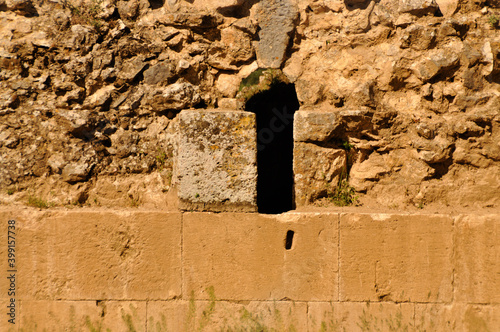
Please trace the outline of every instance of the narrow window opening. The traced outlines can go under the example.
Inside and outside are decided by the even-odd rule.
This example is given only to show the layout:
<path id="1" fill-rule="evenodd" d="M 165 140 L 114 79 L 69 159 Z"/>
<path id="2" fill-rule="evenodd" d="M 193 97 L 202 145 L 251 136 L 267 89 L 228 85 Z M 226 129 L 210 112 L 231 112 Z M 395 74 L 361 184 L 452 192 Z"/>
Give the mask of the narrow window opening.
<path id="1" fill-rule="evenodd" d="M 288 230 L 286 235 L 285 242 L 285 248 L 286 250 L 290 250 L 292 248 L 294 235 L 294 231 L 292 230 Z"/>
<path id="2" fill-rule="evenodd" d="M 299 104 L 294 84 L 281 83 L 274 83 L 270 89 L 257 94 L 249 99 L 246 105 L 246 110 L 256 114 L 257 130 L 257 169 L 258 173 L 257 188 L 257 204 L 259 213 L 274 214 L 285 212 L 294 209 L 293 184 L 293 124 L 295 111 L 299 109 Z"/>

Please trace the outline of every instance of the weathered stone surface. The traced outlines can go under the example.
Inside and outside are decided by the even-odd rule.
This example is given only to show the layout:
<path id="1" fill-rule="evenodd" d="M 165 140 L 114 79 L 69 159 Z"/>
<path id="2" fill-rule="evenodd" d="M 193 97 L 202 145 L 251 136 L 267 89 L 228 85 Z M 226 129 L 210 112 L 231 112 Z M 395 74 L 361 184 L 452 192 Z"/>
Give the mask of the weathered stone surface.
<path id="1" fill-rule="evenodd" d="M 328 141 L 340 124 L 338 120 L 338 114 L 333 112 L 322 112 L 300 111 L 296 111 L 294 117 L 294 142 L 321 142 Z"/>
<path id="2" fill-rule="evenodd" d="M 178 158 L 179 182 L 178 194 L 182 209 L 222 211 L 234 210 L 239 211 L 256 211 L 257 152 L 255 115 L 253 113 L 237 111 L 205 111 L 190 110 L 181 112 L 179 125 L 180 135 Z"/>
<path id="3" fill-rule="evenodd" d="M 96 330 L 123 331 L 127 330 L 142 331 L 146 331 L 146 302 L 134 301 L 100 301 L 97 305 L 95 300 L 91 301 L 44 301 L 22 300 L 20 304 L 20 309 L 22 313 L 19 317 L 19 327 L 21 331 L 28 331 L 43 330 L 58 332 L 73 330 L 83 331 L 88 330 Z"/>
<path id="4" fill-rule="evenodd" d="M 153 85 L 164 82 L 167 82 L 175 76 L 175 68 L 169 63 L 164 61 L 152 66 L 144 71 L 144 79 L 145 83 Z"/>
<path id="5" fill-rule="evenodd" d="M 259 2 L 256 12 L 256 18 L 260 28 L 259 35 L 260 41 L 258 42 L 256 50 L 259 67 L 266 68 L 279 68 L 283 62 L 291 35 L 295 28 L 295 22 L 298 12 L 291 0 L 265 0 Z"/>
<path id="6" fill-rule="evenodd" d="M 435 0 L 441 12 L 445 17 L 449 17 L 453 15 L 457 10 L 459 2 L 458 0 Z"/>
<path id="7" fill-rule="evenodd" d="M 398 329 L 412 331 L 414 312 L 414 305 L 405 303 L 401 304 L 389 303 L 340 303 L 310 302 L 308 305 L 308 331 L 356 331 L 360 329 L 370 331 L 389 331 L 397 326 Z"/>
<path id="8" fill-rule="evenodd" d="M 233 27 L 229 27 L 221 31 L 220 41 L 213 43 L 208 50 L 209 57 L 208 58 L 208 63 L 215 68 L 223 70 L 236 70 L 240 68 L 242 64 L 249 61 L 254 57 L 254 53 L 250 36 L 242 31 Z"/>
<path id="9" fill-rule="evenodd" d="M 149 90 L 143 102 L 145 105 L 150 107 L 154 112 L 161 112 L 169 110 L 180 110 L 193 107 L 201 101 L 201 99 L 197 87 L 189 83 L 176 83 L 165 87 L 160 87 Z"/>
<path id="10" fill-rule="evenodd" d="M 442 49 L 431 53 L 429 56 L 414 64 L 412 67 L 415 73 L 422 81 L 426 82 L 434 77 L 440 73 L 444 72 L 448 69 L 452 68 L 458 64 L 459 58 L 456 53 L 446 49 Z"/>
<path id="11" fill-rule="evenodd" d="M 63 180 L 67 182 L 73 182 L 84 181 L 87 177 L 93 165 L 91 165 L 87 163 L 73 163 L 66 165 L 62 170 L 62 172 Z"/>
<path id="12" fill-rule="evenodd" d="M 294 118 L 294 142 L 328 142 L 333 139 L 340 140 L 345 140 L 345 133 L 359 136 L 359 133 L 371 128 L 371 119 L 369 110 L 364 107 L 357 109 L 334 109 L 326 111 L 306 110 L 296 112 Z"/>
<path id="13" fill-rule="evenodd" d="M 211 331 L 232 331 L 244 328 L 249 330 L 270 329 L 278 331 L 287 330 L 305 331 L 307 327 L 307 304 L 303 302 L 295 303 L 288 301 L 248 301 L 240 303 L 220 300 L 211 288 L 204 290 L 212 296 L 211 300 L 205 301 L 194 300 L 190 301 L 156 301 L 148 303 L 148 330 L 161 328 L 168 331 L 194 331 L 198 330 Z"/>
<path id="14" fill-rule="evenodd" d="M 346 177 L 347 167 L 347 155 L 345 150 L 324 148 L 310 143 L 295 142 L 294 147 L 294 157 L 293 164 L 294 178 L 295 200 L 297 206 L 306 205 L 321 197 L 325 197 L 337 187 L 339 181 L 342 176 Z"/>
<path id="15" fill-rule="evenodd" d="M 439 7 L 435 0 L 399 0 L 399 13 L 410 13 L 417 16 L 422 16 L 428 14 L 434 14 Z"/>
<path id="16" fill-rule="evenodd" d="M 85 108 L 92 108 L 104 106 L 106 103 L 110 101 L 111 97 L 112 94 L 115 89 L 116 88 L 112 85 L 108 85 L 96 91 L 95 93 L 85 99 L 84 104 Z"/>
<path id="17" fill-rule="evenodd" d="M 456 271 L 455 280 L 455 300 L 468 303 L 500 303 L 500 293 L 496 290 L 500 289 L 500 262 L 498 258 L 500 254 L 500 249 L 498 245 L 500 238 L 500 227 L 498 215 L 489 215 L 479 216 L 468 215 L 457 217 L 455 223 L 455 254 L 454 263 Z"/>
<path id="18" fill-rule="evenodd" d="M 462 331 L 494 331 L 500 324 L 500 305 L 470 305 L 462 303 L 453 303 L 452 305 L 432 304 L 416 304 L 415 309 L 415 327 L 426 330 L 439 331 L 449 330 Z"/>
<path id="19" fill-rule="evenodd" d="M 134 80 L 143 70 L 146 66 L 145 57 L 144 55 L 139 55 L 125 61 L 124 61 L 118 74 L 118 78 L 119 78 L 126 82 L 130 82 Z"/>
<path id="20" fill-rule="evenodd" d="M 35 16 L 38 14 L 36 9 L 32 1 L 30 0 L 5 0 L 5 6 L 10 10 L 25 16 Z"/>
<path id="21" fill-rule="evenodd" d="M 231 75 L 225 74 L 221 74 L 218 78 L 216 84 L 216 86 L 219 92 L 225 97 L 234 98 L 236 95 L 238 91 L 241 80 L 238 76 Z"/>
<path id="22" fill-rule="evenodd" d="M 181 278 L 180 215 L 175 213 L 121 212 L 62 212 L 38 213 L 31 209 L 14 213 L 1 213 L 3 220 L 15 219 L 19 246 L 17 253 L 19 275 L 27 276 L 18 280 L 18 300 L 60 300 L 137 299 L 170 299 L 180 295 Z M 2 235 L 5 243 L 7 235 Z M 0 285 L 4 286 L 3 277 Z"/>
<path id="23" fill-rule="evenodd" d="M 442 216 L 429 216 L 425 219 L 420 216 L 380 214 L 378 215 L 342 214 L 340 224 L 340 240 L 342 245 L 340 255 L 340 301 L 418 301 L 448 302 L 452 300 L 453 266 L 451 262 L 452 256 L 452 230 L 453 218 Z"/>
<path id="24" fill-rule="evenodd" d="M 175 148 L 165 133 L 175 125 L 167 123 L 156 135 L 147 128 L 165 118 L 174 122 L 179 110 L 195 107 L 244 108 L 245 98 L 233 99 L 238 79 L 246 78 L 260 66 L 280 67 L 295 86 L 302 109 L 336 114 L 336 119 L 322 125 L 319 118 L 296 131 L 296 139 L 336 148 L 352 146 L 349 155 L 355 164 L 353 179 L 358 179 L 361 203 L 375 202 L 384 209 L 389 202 L 398 202 L 400 208 L 413 208 L 415 204 L 436 205 L 474 206 L 498 208 L 499 131 L 498 126 L 500 56 L 496 18 L 500 2 L 496 0 L 481 1 L 429 0 L 374 1 L 356 0 L 224 0 L 114 1 L 72 0 L 66 1 L 0 0 L 0 137 L 0 201 L 25 204 L 24 194 L 8 195 L 12 188 L 20 188 L 61 205 L 78 195 L 84 204 L 117 204 L 128 207 L 130 189 L 134 201 L 163 207 L 168 197 L 175 198 L 176 160 Z M 80 181 L 65 182 L 62 171 L 69 164 L 94 166 L 87 176 L 79 175 Z M 388 169 L 370 179 L 370 167 L 380 166 L 372 152 L 383 156 Z M 119 127 L 128 134 L 121 136 L 134 147 L 115 146 L 121 141 L 109 139 Z M 345 110 L 361 110 L 360 106 L 368 109 L 362 116 L 343 116 Z M 464 115 L 481 114 L 481 119 L 471 120 Z M 96 195 L 85 201 L 86 190 Z M 120 192 L 111 190 L 115 180 Z M 104 182 L 106 195 L 98 192 Z M 138 183 L 150 184 L 140 191 Z M 417 127 L 424 122 L 430 129 Z M 418 138 L 436 142 L 421 143 Z M 156 197 L 154 204 L 145 197 Z M 28 13 L 32 5 L 37 12 Z"/>
<path id="25" fill-rule="evenodd" d="M 372 187 L 374 183 L 374 181 L 378 180 L 383 176 L 391 171 L 391 168 L 387 164 L 384 156 L 377 153 L 372 153 L 369 158 L 360 163 L 354 163 L 350 171 L 350 177 L 349 181 L 352 186 L 358 191 L 365 191 Z"/>
<path id="26" fill-rule="evenodd" d="M 268 216 L 253 214 L 215 214 L 185 213 L 184 218 L 184 291 L 186 297 L 193 292 L 196 299 L 211 299 L 205 288 L 212 286 L 217 297 L 222 299 L 239 300 L 287 299 L 297 301 L 337 301 L 338 245 L 338 214 L 319 215 L 312 213 L 297 214 L 289 213 L 278 216 Z M 295 231 L 290 251 L 285 249 L 285 239 L 289 230 Z"/>

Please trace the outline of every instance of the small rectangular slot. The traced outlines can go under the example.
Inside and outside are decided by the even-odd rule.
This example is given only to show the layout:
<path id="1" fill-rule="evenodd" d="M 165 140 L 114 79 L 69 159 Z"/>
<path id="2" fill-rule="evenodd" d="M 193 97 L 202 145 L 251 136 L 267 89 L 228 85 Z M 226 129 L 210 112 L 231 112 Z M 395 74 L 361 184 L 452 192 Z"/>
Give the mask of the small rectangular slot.
<path id="1" fill-rule="evenodd" d="M 292 230 L 288 230 L 286 235 L 285 242 L 285 248 L 286 250 L 290 250 L 292 247 L 293 243 L 294 231 Z"/>

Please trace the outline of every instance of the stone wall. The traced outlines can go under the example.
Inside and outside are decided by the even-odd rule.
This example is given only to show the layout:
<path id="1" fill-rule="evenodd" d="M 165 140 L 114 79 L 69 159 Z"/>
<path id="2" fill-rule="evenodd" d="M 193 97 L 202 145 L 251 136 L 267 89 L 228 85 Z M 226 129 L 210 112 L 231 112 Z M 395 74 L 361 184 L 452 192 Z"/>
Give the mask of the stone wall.
<path id="1" fill-rule="evenodd" d="M 3 208 L 0 213 L 4 230 L 0 233 L 1 302 L 5 312 L 0 322 L 2 331 L 68 331 L 206 331 L 274 328 L 278 331 L 373 331 L 377 330 L 440 331 L 495 331 L 500 325 L 500 271 L 499 256 L 500 226 L 498 214 L 387 214 L 344 212 L 305 213 L 293 212 L 273 216 L 248 213 L 186 213 L 131 210 L 116 211 L 81 209 L 63 211 L 55 209 L 43 211 L 24 208 Z M 16 219 L 16 327 L 7 324 L 8 282 L 4 275 L 7 268 L 7 220 Z"/>
<path id="2" fill-rule="evenodd" d="M 437 210 L 448 206 L 498 209 L 500 202 L 500 126 L 499 121 L 500 47 L 498 29 L 499 1 L 341 0 L 191 0 L 102 0 L 41 1 L 37 0 L 0 0 L 0 202 L 7 204 L 27 203 L 32 197 L 56 206 L 74 205 L 120 207 L 140 206 L 176 211 L 179 205 L 176 185 L 180 111 L 193 108 L 243 110 L 251 95 L 269 87 L 276 78 L 294 85 L 301 111 L 313 114 L 296 124 L 296 151 L 303 159 L 294 162 L 298 205 L 325 204 L 321 201 L 337 185 L 342 172 L 365 206 L 391 206 L 398 209 L 435 206 Z M 248 78 L 257 70 L 272 70 L 268 76 Z M 306 120 L 316 117 L 324 126 L 311 126 Z M 228 124 L 214 119 L 214 126 L 222 128 Z M 248 196 L 241 208 L 248 211 Z"/>

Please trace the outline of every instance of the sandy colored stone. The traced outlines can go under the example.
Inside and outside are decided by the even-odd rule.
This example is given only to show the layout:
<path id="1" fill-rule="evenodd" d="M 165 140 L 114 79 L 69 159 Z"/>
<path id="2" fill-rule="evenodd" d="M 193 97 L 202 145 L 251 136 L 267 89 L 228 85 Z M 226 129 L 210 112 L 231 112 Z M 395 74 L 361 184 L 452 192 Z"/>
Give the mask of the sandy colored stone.
<path id="1" fill-rule="evenodd" d="M 418 301 L 449 302 L 452 298 L 453 267 L 451 262 L 452 256 L 452 218 L 440 215 L 431 215 L 351 214 L 341 214 L 340 238 L 340 300 L 345 301 Z"/>
<path id="2" fill-rule="evenodd" d="M 216 86 L 218 90 L 224 97 L 228 97 L 231 98 L 235 97 L 238 91 L 241 80 L 238 76 L 225 74 L 221 74 L 217 80 Z"/>
<path id="3" fill-rule="evenodd" d="M 94 301 L 31 301 L 22 301 L 21 306 L 22 313 L 19 325 L 20 331 L 51 331 L 55 332 L 74 331 L 117 331 L 145 331 L 146 315 L 146 302 L 132 301 L 104 301 L 97 303 Z"/>
<path id="4" fill-rule="evenodd" d="M 256 53 L 259 66 L 263 68 L 279 68 L 283 62 L 290 38 L 290 36 L 295 28 L 295 21 L 298 13 L 294 3 L 289 0 L 266 0 L 258 3 L 258 7 L 256 11 L 256 19 L 260 27 L 259 36 L 259 41 L 257 44 Z"/>
<path id="5" fill-rule="evenodd" d="M 347 163 L 347 155 L 345 150 L 341 149 L 331 149 L 308 143 L 295 142 L 294 147 L 294 157 L 293 161 L 294 179 L 295 201 L 297 206 L 302 206 L 310 203 L 319 198 L 328 196 L 328 194 L 333 192 L 338 185 L 339 180 L 342 176 L 346 177 Z"/>
<path id="6" fill-rule="evenodd" d="M 171 301 L 150 301 L 147 305 L 147 327 L 148 331 L 187 331 L 186 327 L 189 320 L 190 310 L 191 307 L 194 303 L 194 301 L 180 300 L 173 300 Z"/>
<path id="7" fill-rule="evenodd" d="M 180 215 L 175 213 L 121 212 L 71 212 L 36 212 L 28 209 L 29 213 L 9 213 L 16 219 L 18 227 L 17 248 L 18 272 L 18 298 L 22 300 L 50 300 L 61 299 L 65 300 L 138 299 L 168 299 L 180 295 L 181 278 Z M 5 283 L 2 277 L 2 288 Z"/>
<path id="8" fill-rule="evenodd" d="M 148 302 L 148 320 L 147 325 L 148 331 L 238 331 L 242 330 L 251 331 L 264 329 L 275 331 L 305 331 L 307 327 L 307 303 L 303 302 L 279 301 L 248 301 L 236 302 L 222 301 L 214 297 L 206 301 L 194 300 L 156 301 Z"/>
<path id="9" fill-rule="evenodd" d="M 258 330 L 281 331 L 305 331 L 307 328 L 307 303 L 303 302 L 279 301 L 252 301 L 248 303 L 216 302 L 208 302 L 196 301 L 196 318 L 193 325 L 188 325 L 188 329 L 195 330 L 194 327 L 203 327 L 208 331 L 236 331 L 240 329 L 244 329 L 252 331 Z M 215 304 L 213 314 L 209 316 L 202 314 L 205 312 L 209 312 L 211 304 Z"/>
<path id="10" fill-rule="evenodd" d="M 445 17 L 449 17 L 453 15 L 457 10 L 459 2 L 458 0 L 435 0 L 438 5 L 441 12 Z"/>
<path id="11" fill-rule="evenodd" d="M 208 111 L 188 110 L 180 113 L 180 140 L 178 152 L 179 192 L 180 208 L 184 210 L 219 211 L 256 211 L 257 156 L 255 113 L 236 111 Z"/>
<path id="12" fill-rule="evenodd" d="M 334 214 L 290 213 L 274 216 L 250 214 L 217 214 L 185 213 L 183 219 L 184 229 L 183 233 L 184 275 L 183 297 L 193 294 L 196 299 L 210 299 L 206 289 L 212 286 L 215 297 L 226 300 L 275 300 L 290 299 L 296 301 L 317 300 L 328 301 L 337 299 L 337 281 L 338 215 Z M 289 230 L 295 231 L 291 250 L 285 250 L 285 238 Z"/>
<path id="13" fill-rule="evenodd" d="M 332 138 L 336 129 L 341 125 L 338 112 L 324 112 L 302 111 L 297 111 L 294 115 L 294 142 L 308 142 L 315 141 L 322 142 L 327 141 Z"/>
<path id="14" fill-rule="evenodd" d="M 455 300 L 460 302 L 473 303 L 500 303 L 500 249 L 499 245 L 500 239 L 500 220 L 498 215 L 487 215 L 481 216 L 467 215 L 463 215 L 456 218 L 455 225 L 455 242 L 454 246 L 455 256 L 454 260 L 455 274 Z"/>
<path id="15" fill-rule="evenodd" d="M 417 331 L 497 331 L 500 324 L 500 305 L 471 305 L 460 303 L 455 303 L 451 305 L 435 304 L 415 304 L 415 326 Z"/>
<path id="16" fill-rule="evenodd" d="M 318 302 L 310 302 L 308 305 L 308 331 L 394 331 L 414 331 L 413 327 L 414 305 L 409 303 L 396 304 L 394 303 L 352 303 Z"/>

